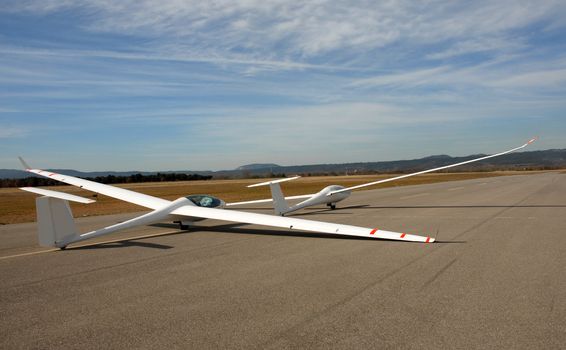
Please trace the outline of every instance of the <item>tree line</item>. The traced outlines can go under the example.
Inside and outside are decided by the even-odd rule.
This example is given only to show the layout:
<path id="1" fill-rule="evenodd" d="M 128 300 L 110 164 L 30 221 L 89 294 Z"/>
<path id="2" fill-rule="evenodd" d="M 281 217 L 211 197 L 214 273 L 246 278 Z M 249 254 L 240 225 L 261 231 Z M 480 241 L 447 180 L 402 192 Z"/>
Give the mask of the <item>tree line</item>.
<path id="1" fill-rule="evenodd" d="M 90 177 L 83 179 L 105 184 L 141 183 L 146 182 L 164 182 L 185 181 L 208 180 L 212 179 L 212 175 L 187 174 L 181 173 L 160 173 L 147 175 L 143 175 L 138 173 L 127 176 L 117 176 L 113 175 Z M 0 179 L 0 188 L 13 187 L 30 187 L 64 185 L 66 184 L 48 178 L 28 177 L 29 178 L 17 179 Z"/>

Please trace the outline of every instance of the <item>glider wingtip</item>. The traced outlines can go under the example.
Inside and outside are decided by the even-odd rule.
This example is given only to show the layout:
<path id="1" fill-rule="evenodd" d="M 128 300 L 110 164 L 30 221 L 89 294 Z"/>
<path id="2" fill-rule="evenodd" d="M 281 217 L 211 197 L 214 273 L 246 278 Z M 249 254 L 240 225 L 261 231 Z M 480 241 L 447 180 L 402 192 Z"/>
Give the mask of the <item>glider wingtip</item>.
<path id="1" fill-rule="evenodd" d="M 20 156 L 18 156 L 18 158 L 21 164 L 24 168 L 27 171 L 31 169 L 31 168 L 24 159 Z"/>
<path id="2" fill-rule="evenodd" d="M 537 136 L 532 138 L 526 143 L 529 144 L 533 143 L 537 140 L 538 140 L 539 137 Z"/>

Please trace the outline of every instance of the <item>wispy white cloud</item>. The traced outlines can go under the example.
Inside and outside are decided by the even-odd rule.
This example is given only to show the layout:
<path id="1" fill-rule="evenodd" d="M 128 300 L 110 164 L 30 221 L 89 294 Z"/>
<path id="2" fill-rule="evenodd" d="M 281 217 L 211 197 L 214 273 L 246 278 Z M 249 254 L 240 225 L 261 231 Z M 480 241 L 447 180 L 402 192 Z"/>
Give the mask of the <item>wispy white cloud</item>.
<path id="1" fill-rule="evenodd" d="M 419 69 L 411 71 L 389 74 L 384 74 L 377 76 L 358 79 L 349 84 L 354 87 L 364 87 L 387 86 L 399 86 L 401 85 L 406 87 L 420 85 L 420 84 L 429 83 L 434 79 L 442 74 L 452 70 L 449 66 L 444 67 L 438 67 L 426 69 Z"/>
<path id="2" fill-rule="evenodd" d="M 454 44 L 447 49 L 443 51 L 431 53 L 426 55 L 425 58 L 433 60 L 452 58 L 452 57 L 475 53 L 486 53 L 495 52 L 499 54 L 518 51 L 527 48 L 528 46 L 522 38 L 497 37 L 487 36 L 489 37 L 477 38 L 472 38 L 454 43 Z"/>
<path id="3" fill-rule="evenodd" d="M 15 138 L 24 137 L 31 131 L 27 129 L 22 127 L 21 127 L 3 126 L 0 130 L 0 139 Z"/>
<path id="4" fill-rule="evenodd" d="M 416 2 L 407 0 L 390 2 L 356 1 L 323 1 L 291 3 L 283 0 L 197 1 L 163 1 L 156 5 L 154 1 L 144 0 L 118 2 L 103 0 L 79 1 L 39 1 L 14 1 L 4 6 L 4 10 L 47 13 L 70 8 L 83 9 L 86 28 L 91 31 L 116 33 L 155 38 L 154 47 L 162 45 L 162 53 L 179 58 L 184 55 L 191 60 L 205 60 L 219 63 L 254 64 L 284 68 L 300 68 L 303 61 L 331 53 L 335 53 L 335 58 L 325 57 L 330 62 L 337 62 L 358 53 L 374 52 L 377 56 L 384 53 L 377 50 L 398 42 L 414 45 L 428 45 L 440 43 L 444 46 L 442 51 L 429 54 L 430 59 L 489 50 L 517 50 L 524 47 L 524 38 L 508 34 L 517 29 L 544 21 L 557 25 L 566 13 L 566 8 L 561 1 L 552 0 L 535 2 L 510 0 L 502 1 L 449 2 L 439 1 Z"/>
<path id="5" fill-rule="evenodd" d="M 282 61 L 245 58 L 231 57 L 220 57 L 201 55 L 192 55 L 174 51 L 170 48 L 162 48 L 163 53 L 146 51 L 144 52 L 127 52 L 103 50 L 78 50 L 56 49 L 37 49 L 4 47 L 0 47 L 0 52 L 6 54 L 36 56 L 52 56 L 82 58 L 106 58 L 126 60 L 168 61 L 187 62 L 197 62 L 218 64 L 249 65 L 264 67 L 261 69 L 298 69 L 331 70 L 354 70 L 355 68 L 344 67 L 335 65 L 315 64 L 296 62 L 288 60 Z"/>
<path id="6" fill-rule="evenodd" d="M 358 89 L 365 89 L 388 88 L 390 93 L 393 89 L 401 89 L 405 92 L 410 89 L 419 88 L 431 91 L 435 94 L 434 89 L 448 89 L 454 91 L 465 89 L 463 96 L 470 96 L 470 87 L 484 90 L 487 99 L 501 97 L 501 93 L 510 92 L 518 92 L 525 93 L 525 88 L 530 91 L 532 99 L 540 99 L 544 97 L 539 90 L 534 88 L 546 87 L 550 93 L 562 91 L 566 83 L 566 66 L 560 59 L 553 63 L 551 60 L 535 58 L 527 62 L 514 62 L 508 65 L 502 64 L 500 60 L 490 61 L 463 67 L 448 64 L 424 69 L 413 69 L 403 72 L 391 74 L 383 74 L 375 76 L 355 79 L 349 85 Z"/>
<path id="7" fill-rule="evenodd" d="M 424 146 L 430 134 L 453 138 L 454 145 L 469 147 L 469 123 L 476 121 L 514 128 L 517 118 L 556 116 L 565 111 L 564 91 L 566 78 L 563 48 L 557 32 L 565 27 L 566 6 L 560 1 L 437 1 L 326 1 L 292 2 L 280 0 L 161 1 L 59 0 L 8 0 L 0 3 L 0 15 L 9 20 L 15 12 L 30 30 L 2 38 L 0 46 L 0 101 L 9 126 L 0 133 L 3 142 L 41 133 L 42 137 L 29 142 L 33 150 L 71 144 L 77 145 L 74 155 L 112 155 L 118 146 L 145 166 L 150 161 L 166 169 L 178 164 L 175 159 L 190 159 L 197 168 L 216 168 L 261 160 L 291 163 L 387 159 L 438 152 Z M 543 126 L 552 132 L 559 133 L 561 124 Z M 72 126 L 73 130 L 49 129 L 49 125 Z M 537 40 L 541 33 L 549 33 L 546 42 Z M 530 123 L 527 132 L 540 125 Z M 459 133 L 453 130 L 465 124 Z M 18 110 L 17 119 L 10 112 Z M 28 125 L 42 125 L 31 130 Z"/>
<path id="8" fill-rule="evenodd" d="M 498 87 L 508 87 L 515 88 L 513 87 L 525 88 L 546 87 L 550 88 L 561 87 L 566 87 L 566 68 L 559 69 L 545 69 L 533 71 L 523 72 L 508 76 L 502 79 L 499 79 L 485 83 Z"/>

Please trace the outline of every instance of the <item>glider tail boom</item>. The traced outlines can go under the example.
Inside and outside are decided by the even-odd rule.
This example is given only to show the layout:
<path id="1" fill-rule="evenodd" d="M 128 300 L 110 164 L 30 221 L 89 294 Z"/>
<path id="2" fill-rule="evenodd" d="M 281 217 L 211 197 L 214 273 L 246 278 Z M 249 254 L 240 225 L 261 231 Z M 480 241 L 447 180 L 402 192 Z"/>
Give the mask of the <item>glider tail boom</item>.
<path id="1" fill-rule="evenodd" d="M 182 197 L 172 202 L 168 205 L 145 214 L 116 224 L 82 234 L 78 233 L 75 224 L 72 213 L 67 200 L 53 197 L 44 196 L 36 199 L 39 232 L 39 243 L 43 246 L 64 248 L 70 244 L 105 235 L 121 230 L 154 223 L 170 218 L 172 211 L 184 206 L 194 206 L 188 199 Z"/>

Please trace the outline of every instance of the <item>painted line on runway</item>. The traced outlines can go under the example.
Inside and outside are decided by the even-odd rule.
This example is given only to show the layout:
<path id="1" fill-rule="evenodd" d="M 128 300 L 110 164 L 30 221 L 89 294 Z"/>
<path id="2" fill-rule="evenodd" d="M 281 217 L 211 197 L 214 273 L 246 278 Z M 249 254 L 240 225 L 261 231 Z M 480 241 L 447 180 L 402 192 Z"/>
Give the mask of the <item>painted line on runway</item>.
<path id="1" fill-rule="evenodd" d="M 428 195 L 431 193 L 422 193 L 418 194 L 412 195 L 401 197 L 399 198 L 401 199 L 407 199 L 414 198 L 422 196 Z"/>
<path id="2" fill-rule="evenodd" d="M 69 246 L 66 250 L 71 250 L 73 249 L 99 245 L 103 244 L 118 243 L 120 242 L 134 240 L 161 236 L 184 232 L 185 231 L 180 231 L 171 231 L 162 233 L 150 234 L 132 237 L 117 239 L 86 244 Z M 0 260 L 8 259 L 39 254 L 57 251 L 61 250 L 58 248 L 54 248 L 52 249 L 24 253 L 7 256 L 0 257 Z"/>
<path id="3" fill-rule="evenodd" d="M 59 250 L 59 248 L 53 248 L 55 249 L 51 249 L 39 251 L 24 253 L 8 256 L 6 256 L 0 257 L 0 260 L 8 259 L 13 258 L 25 256 L 33 255 L 51 252 Z"/>
<path id="4" fill-rule="evenodd" d="M 387 216 L 388 219 L 400 219 L 404 220 L 407 219 L 429 219 L 433 218 L 445 220 L 479 220 L 485 217 L 480 216 L 471 216 L 467 215 L 463 216 L 455 216 L 453 215 L 449 216 L 427 215 L 396 215 L 394 216 Z M 516 220 L 520 221 L 521 220 L 536 220 L 536 217 L 509 217 L 496 217 L 493 219 L 499 219 Z"/>
<path id="5" fill-rule="evenodd" d="M 458 187 L 454 188 L 448 189 L 448 191 L 452 191 L 464 189 L 466 187 Z"/>
<path id="6" fill-rule="evenodd" d="M 497 216 L 499 217 L 495 217 L 495 219 L 512 219 L 516 220 L 519 219 L 523 219 L 532 220 L 537 218 L 535 217 L 519 217 L 503 216 Z"/>

